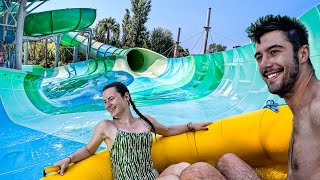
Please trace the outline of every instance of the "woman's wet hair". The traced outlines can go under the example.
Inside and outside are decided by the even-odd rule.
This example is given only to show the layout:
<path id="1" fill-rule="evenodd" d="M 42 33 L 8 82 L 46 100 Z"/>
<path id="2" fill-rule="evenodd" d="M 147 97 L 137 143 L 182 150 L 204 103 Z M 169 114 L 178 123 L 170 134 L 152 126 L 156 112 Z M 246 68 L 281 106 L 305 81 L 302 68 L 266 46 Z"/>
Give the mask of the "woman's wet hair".
<path id="1" fill-rule="evenodd" d="M 104 87 L 102 91 L 103 92 L 108 89 L 114 87 L 119 94 L 123 97 L 124 96 L 126 92 L 128 92 L 130 97 L 129 101 L 133 109 L 139 117 L 148 123 L 151 127 L 154 133 L 156 133 L 155 127 L 153 125 L 150 121 L 151 120 L 149 120 L 143 115 L 141 113 L 136 107 L 134 103 L 131 98 L 130 93 L 128 89 L 123 83 L 119 82 L 115 82 L 111 83 Z M 115 119 L 114 116 L 113 118 Z"/>

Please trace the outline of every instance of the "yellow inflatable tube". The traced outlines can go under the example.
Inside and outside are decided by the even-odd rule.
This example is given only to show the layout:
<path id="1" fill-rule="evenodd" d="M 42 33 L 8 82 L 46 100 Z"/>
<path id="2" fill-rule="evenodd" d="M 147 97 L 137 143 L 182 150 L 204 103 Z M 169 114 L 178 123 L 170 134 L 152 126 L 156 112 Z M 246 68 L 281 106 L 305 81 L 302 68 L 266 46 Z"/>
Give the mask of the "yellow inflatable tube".
<path id="1" fill-rule="evenodd" d="M 207 162 L 214 165 L 221 156 L 226 153 L 235 153 L 254 168 L 264 179 L 286 179 L 288 155 L 288 148 L 292 125 L 292 114 L 288 106 L 280 106 L 278 114 L 269 109 L 265 109 L 238 115 L 222 119 L 211 124 L 208 131 L 189 132 L 175 136 L 167 137 L 159 137 L 154 143 L 152 151 L 152 156 L 156 167 L 160 172 L 170 165 L 179 162 L 187 162 L 192 163 L 202 161 Z M 104 150 L 83 161 L 70 165 L 64 177 L 52 172 L 41 180 L 61 180 L 59 179 L 67 180 L 72 179 L 112 180 L 110 156 L 108 150 Z M 56 171 L 53 167 L 46 167 L 45 172 Z"/>

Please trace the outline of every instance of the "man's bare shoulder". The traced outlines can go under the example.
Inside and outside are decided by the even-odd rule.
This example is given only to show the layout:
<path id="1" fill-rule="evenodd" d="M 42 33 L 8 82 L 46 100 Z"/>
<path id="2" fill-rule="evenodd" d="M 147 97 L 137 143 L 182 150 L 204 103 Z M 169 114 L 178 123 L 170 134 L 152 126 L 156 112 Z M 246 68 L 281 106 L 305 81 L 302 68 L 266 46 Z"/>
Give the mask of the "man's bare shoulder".
<path id="1" fill-rule="evenodd" d="M 318 122 L 319 124 L 320 122 L 320 88 L 318 93 L 317 91 L 317 94 L 311 102 L 309 107 L 310 109 L 310 115 L 313 120 Z"/>

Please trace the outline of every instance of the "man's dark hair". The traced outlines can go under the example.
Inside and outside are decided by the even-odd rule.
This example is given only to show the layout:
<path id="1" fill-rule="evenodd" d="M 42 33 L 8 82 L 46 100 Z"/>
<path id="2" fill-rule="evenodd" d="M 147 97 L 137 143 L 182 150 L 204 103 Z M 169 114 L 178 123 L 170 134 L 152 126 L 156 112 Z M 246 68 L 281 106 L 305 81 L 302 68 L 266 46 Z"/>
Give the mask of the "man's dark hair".
<path id="1" fill-rule="evenodd" d="M 136 107 L 132 99 L 131 98 L 130 92 L 129 91 L 127 87 L 123 83 L 119 82 L 115 82 L 111 83 L 105 86 L 102 91 L 103 92 L 108 89 L 114 87 L 119 94 L 123 97 L 127 91 L 128 94 L 129 92 L 130 99 L 129 101 L 132 106 L 133 109 L 139 117 L 148 123 L 151 127 L 154 133 L 156 133 L 155 127 L 154 126 L 150 121 L 149 119 L 148 119 L 143 115 L 142 114 Z"/>
<path id="2" fill-rule="evenodd" d="M 299 48 L 303 46 L 304 45 L 309 45 L 308 42 L 308 32 L 306 28 L 300 21 L 295 18 L 289 17 L 290 16 L 270 15 L 266 15 L 266 16 L 258 18 L 256 22 L 252 23 L 251 24 L 246 30 L 247 34 L 248 32 L 248 37 L 255 43 L 259 43 L 260 45 L 260 38 L 266 33 L 277 30 L 282 31 L 288 41 L 292 44 L 295 57 L 297 57 L 298 52 Z M 313 65 L 311 63 L 310 58 L 308 60 L 311 66 Z"/>

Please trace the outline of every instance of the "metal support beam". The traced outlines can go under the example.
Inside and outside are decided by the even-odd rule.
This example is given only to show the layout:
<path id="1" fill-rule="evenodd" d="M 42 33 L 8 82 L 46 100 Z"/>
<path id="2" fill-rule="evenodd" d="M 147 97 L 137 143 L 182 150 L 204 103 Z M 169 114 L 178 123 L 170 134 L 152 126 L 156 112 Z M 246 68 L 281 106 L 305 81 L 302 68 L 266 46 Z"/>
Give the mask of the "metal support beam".
<path id="1" fill-rule="evenodd" d="M 48 40 L 47 37 L 44 41 L 45 45 L 45 55 L 44 53 L 45 57 L 44 56 L 45 60 L 44 68 L 49 68 L 48 61 L 48 56 L 47 58 L 48 54 L 47 56 L 48 52 Z"/>
<path id="2" fill-rule="evenodd" d="M 79 48 L 78 46 L 74 46 L 73 55 L 73 62 L 71 63 L 75 63 L 78 62 L 78 58 Z"/>
<path id="3" fill-rule="evenodd" d="M 24 44 L 24 65 L 28 65 L 28 41 L 25 41 Z"/>
<path id="4" fill-rule="evenodd" d="M 21 0 L 19 8 L 19 12 L 17 16 L 18 16 L 16 34 L 16 41 L 15 58 L 15 67 L 13 68 L 21 70 L 22 68 L 22 44 L 24 25 L 25 12 L 25 8 L 27 3 L 27 0 Z"/>
<path id="5" fill-rule="evenodd" d="M 179 55 L 179 48 L 178 50 L 179 46 L 180 41 L 179 43 L 180 37 L 181 28 L 179 26 L 178 31 L 177 40 L 175 45 L 174 54 L 174 58 L 177 58 Z"/>
<path id="6" fill-rule="evenodd" d="M 8 56 L 7 68 L 13 68 L 14 66 L 14 59 L 15 61 L 14 56 L 14 52 L 13 54 L 10 46 L 7 46 Z"/>
<path id="7" fill-rule="evenodd" d="M 3 17 L 3 24 L 6 25 L 7 25 L 8 21 L 8 11 L 7 6 L 3 6 L 4 10 Z M 2 39 L 4 42 L 6 39 L 7 31 L 7 27 L 5 26 L 3 26 L 3 30 Z"/>
<path id="8" fill-rule="evenodd" d="M 44 36 L 33 37 L 31 36 L 23 36 L 23 40 L 32 41 L 39 41 L 43 39 L 47 39 L 45 38 L 50 39 L 53 37 L 56 37 L 62 34 L 63 33 L 55 33 L 57 34 L 52 34 Z"/>
<path id="9" fill-rule="evenodd" d="M 93 32 L 91 28 L 87 28 L 82 30 L 76 30 L 72 32 L 81 32 L 88 33 L 87 47 L 86 52 L 86 59 L 89 60 L 90 58 L 91 48 L 92 44 Z"/>
<path id="10" fill-rule="evenodd" d="M 28 14 L 32 12 L 34 11 L 32 10 L 34 10 L 40 6 L 48 1 L 49 0 L 45 0 L 43 1 L 35 7 L 29 11 L 28 10 Z M 27 9 L 32 6 L 33 3 L 38 1 L 35 1 L 31 3 L 27 6 Z"/>
<path id="11" fill-rule="evenodd" d="M 58 67 L 59 56 L 60 42 L 60 35 L 57 35 L 57 40 L 55 42 L 55 49 L 56 47 L 55 56 L 55 67 Z"/>
<path id="12" fill-rule="evenodd" d="M 88 39 L 87 50 L 86 59 L 89 60 L 90 58 L 90 53 L 91 49 L 92 39 L 93 35 L 92 30 L 91 28 L 87 28 L 89 29 L 85 31 L 88 33 Z"/>
<path id="13" fill-rule="evenodd" d="M 211 8 L 208 8 L 207 19 L 206 23 L 206 27 L 204 27 L 205 29 L 205 36 L 203 49 L 203 53 L 204 55 L 207 51 L 207 41 L 209 33 L 210 27 L 210 20 L 211 12 Z"/>
<path id="14" fill-rule="evenodd" d="M 16 26 L 16 25 L 2 24 L 0 22 L 0 26 L 10 27 L 15 28 Z"/>
<path id="15" fill-rule="evenodd" d="M 3 13 L 3 14 L 7 14 L 11 16 L 12 20 L 14 21 L 14 25 L 12 25 L 10 21 L 9 25 L 8 22 L 4 23 L 5 27 L 6 26 L 16 27 L 17 25 L 17 21 L 15 15 L 14 15 L 12 11 L 11 13 L 11 9 L 15 9 L 15 7 L 20 3 L 16 3 L 14 7 L 11 6 L 11 2 L 13 1 L 9 0 L 2 0 L 3 6 L 5 10 Z M 9 7 L 10 6 L 12 7 Z"/>

